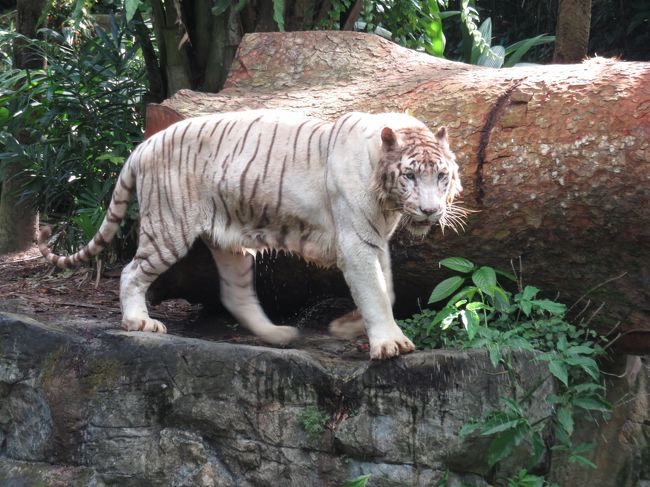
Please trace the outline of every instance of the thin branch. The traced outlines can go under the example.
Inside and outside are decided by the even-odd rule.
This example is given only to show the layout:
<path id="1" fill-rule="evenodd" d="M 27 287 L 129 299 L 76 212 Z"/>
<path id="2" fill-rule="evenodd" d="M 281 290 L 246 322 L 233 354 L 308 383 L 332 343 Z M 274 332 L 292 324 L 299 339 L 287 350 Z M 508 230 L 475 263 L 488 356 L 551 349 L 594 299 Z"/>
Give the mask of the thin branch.
<path id="1" fill-rule="evenodd" d="M 617 280 L 627 275 L 627 272 L 624 272 L 619 275 L 608 279 L 598 284 L 591 288 L 587 291 L 581 296 L 568 308 L 567 312 L 572 309 L 588 295 L 594 291 L 613 281 Z"/>

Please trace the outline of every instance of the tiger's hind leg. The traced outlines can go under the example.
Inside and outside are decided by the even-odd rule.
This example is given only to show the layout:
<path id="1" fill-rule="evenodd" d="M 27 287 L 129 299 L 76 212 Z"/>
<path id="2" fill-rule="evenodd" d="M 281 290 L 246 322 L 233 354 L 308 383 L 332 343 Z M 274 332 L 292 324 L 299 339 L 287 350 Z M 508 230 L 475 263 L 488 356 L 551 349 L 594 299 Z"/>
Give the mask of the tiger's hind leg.
<path id="1" fill-rule="evenodd" d="M 221 299 L 223 304 L 230 313 L 236 318 L 239 323 L 261 339 L 268 343 L 279 345 L 286 345 L 297 337 L 299 333 L 295 327 L 274 325 L 265 314 L 260 305 L 254 287 L 254 259 L 251 255 L 235 254 L 213 247 L 210 248 L 219 272 Z"/>
<path id="2" fill-rule="evenodd" d="M 158 320 L 152 319 L 149 315 L 146 303 L 146 291 L 157 277 L 185 255 L 189 249 L 189 242 L 194 241 L 188 237 L 188 242 L 178 243 L 169 238 L 159 238 L 152 229 L 149 233 L 142 223 L 138 248 L 134 258 L 122 271 L 120 283 L 120 300 L 122 311 L 122 327 L 128 331 L 142 331 L 163 333 L 167 331 L 165 325 Z M 160 230 L 167 236 L 175 234 L 172 228 Z M 162 242 L 169 244 L 165 247 Z M 169 247 L 176 244 L 174 248 Z"/>
<path id="3" fill-rule="evenodd" d="M 145 296 L 146 292 L 153 280 L 149 280 L 149 276 L 143 272 L 141 260 L 133 259 L 122 271 L 120 283 L 120 300 L 122 311 L 122 327 L 128 331 L 141 331 L 166 333 L 166 326 L 159 321 L 150 318 L 148 313 Z"/>
<path id="4" fill-rule="evenodd" d="M 328 329 L 332 335 L 338 338 L 351 340 L 366 334 L 366 330 L 363 321 L 363 319 L 359 311 L 356 309 L 330 322 Z"/>

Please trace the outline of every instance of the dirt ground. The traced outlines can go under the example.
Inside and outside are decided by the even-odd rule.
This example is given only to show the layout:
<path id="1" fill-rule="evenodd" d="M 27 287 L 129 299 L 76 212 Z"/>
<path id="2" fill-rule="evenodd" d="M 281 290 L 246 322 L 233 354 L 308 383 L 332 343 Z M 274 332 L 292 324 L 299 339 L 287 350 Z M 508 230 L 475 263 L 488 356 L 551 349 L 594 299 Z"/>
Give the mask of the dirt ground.
<path id="1" fill-rule="evenodd" d="M 92 318 L 109 322 L 118 327 L 120 320 L 119 293 L 119 278 L 122 265 L 102 269 L 100 279 L 96 278 L 96 268 L 87 267 L 71 270 L 62 271 L 50 265 L 44 260 L 36 246 L 26 251 L 0 256 L 0 309 L 9 312 L 26 314 L 38 319 L 39 315 L 46 319 L 56 318 L 56 322 L 68 318 Z M 199 306 L 190 304 L 182 300 L 170 300 L 151 308 L 151 314 L 157 318 L 175 321 L 192 319 L 199 311 Z"/>
<path id="2" fill-rule="evenodd" d="M 93 336 L 102 331 L 121 329 L 121 313 L 119 303 L 119 281 L 122 265 L 114 265 L 102 269 L 98 280 L 96 268 L 86 267 L 63 271 L 52 266 L 44 260 L 36 246 L 26 251 L 0 256 L 0 311 L 25 315 L 42 322 L 74 330 L 82 335 Z M 202 312 L 202 306 L 179 299 L 173 299 L 149 307 L 150 315 L 164 322 L 170 334 L 219 341 L 264 345 L 259 340 L 238 326 L 230 316 L 209 316 Z M 296 346 L 321 349 L 333 354 L 343 353 L 353 356 L 367 353 L 367 338 L 345 343 L 331 339 L 326 330 L 327 321 L 348 311 L 349 302 L 325 301 L 304 310 L 287 320 L 277 323 L 295 326 L 301 329 L 303 338 Z"/>

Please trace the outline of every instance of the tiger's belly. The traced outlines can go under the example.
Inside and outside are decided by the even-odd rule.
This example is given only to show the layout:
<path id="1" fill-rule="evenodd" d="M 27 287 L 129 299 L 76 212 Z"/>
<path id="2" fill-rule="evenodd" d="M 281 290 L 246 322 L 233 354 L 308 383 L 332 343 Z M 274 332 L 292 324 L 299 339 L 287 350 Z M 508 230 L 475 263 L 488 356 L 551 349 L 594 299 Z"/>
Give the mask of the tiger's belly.
<path id="1" fill-rule="evenodd" d="M 323 266 L 332 266 L 336 264 L 336 256 L 334 235 L 329 235 L 321 229 L 313 227 L 301 221 L 296 225 L 285 224 L 273 225 L 263 228 L 242 228 L 241 239 L 241 247 L 246 250 L 256 252 L 267 250 L 281 250 L 300 255 L 307 261 Z"/>

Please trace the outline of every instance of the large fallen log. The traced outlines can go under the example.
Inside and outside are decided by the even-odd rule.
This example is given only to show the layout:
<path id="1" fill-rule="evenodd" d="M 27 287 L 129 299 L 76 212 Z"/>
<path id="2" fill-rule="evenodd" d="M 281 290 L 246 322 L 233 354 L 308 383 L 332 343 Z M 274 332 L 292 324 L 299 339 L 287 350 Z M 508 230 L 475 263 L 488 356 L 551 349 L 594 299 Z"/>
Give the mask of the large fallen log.
<path id="1" fill-rule="evenodd" d="M 509 269 L 511 259 L 523 259 L 524 279 L 550 292 L 560 291 L 560 299 L 570 303 L 594 288 L 582 301 L 606 305 L 591 325 L 605 331 L 612 326 L 619 337 L 618 350 L 635 353 L 650 353 L 650 149 L 650 65 L 596 58 L 577 65 L 550 65 L 497 70 L 450 62 L 405 49 L 376 36 L 349 32 L 302 32 L 287 34 L 250 34 L 241 44 L 224 90 L 216 95 L 184 91 L 148 111 L 147 132 L 152 133 L 179 119 L 208 113 L 274 106 L 333 119 L 349 111 L 409 111 L 432 127 L 446 125 L 461 168 L 465 205 L 480 211 L 469 218 L 466 231 L 458 235 L 433 232 L 424 240 L 413 240 L 400 232 L 393 241 L 394 275 L 400 312 L 413 310 L 445 274 L 437 270 L 438 259 L 457 254 L 488 265 Z M 303 301 L 324 290 L 345 289 L 339 276 L 280 260 L 271 274 L 260 275 L 259 290 L 267 305 L 280 298 L 280 306 Z M 163 276 L 152 288 L 153 301 L 177 295 L 213 304 L 217 299 L 215 286 L 196 285 L 207 280 L 218 282 L 199 248 L 195 256 Z M 278 294 L 278 280 L 286 284 Z"/>

